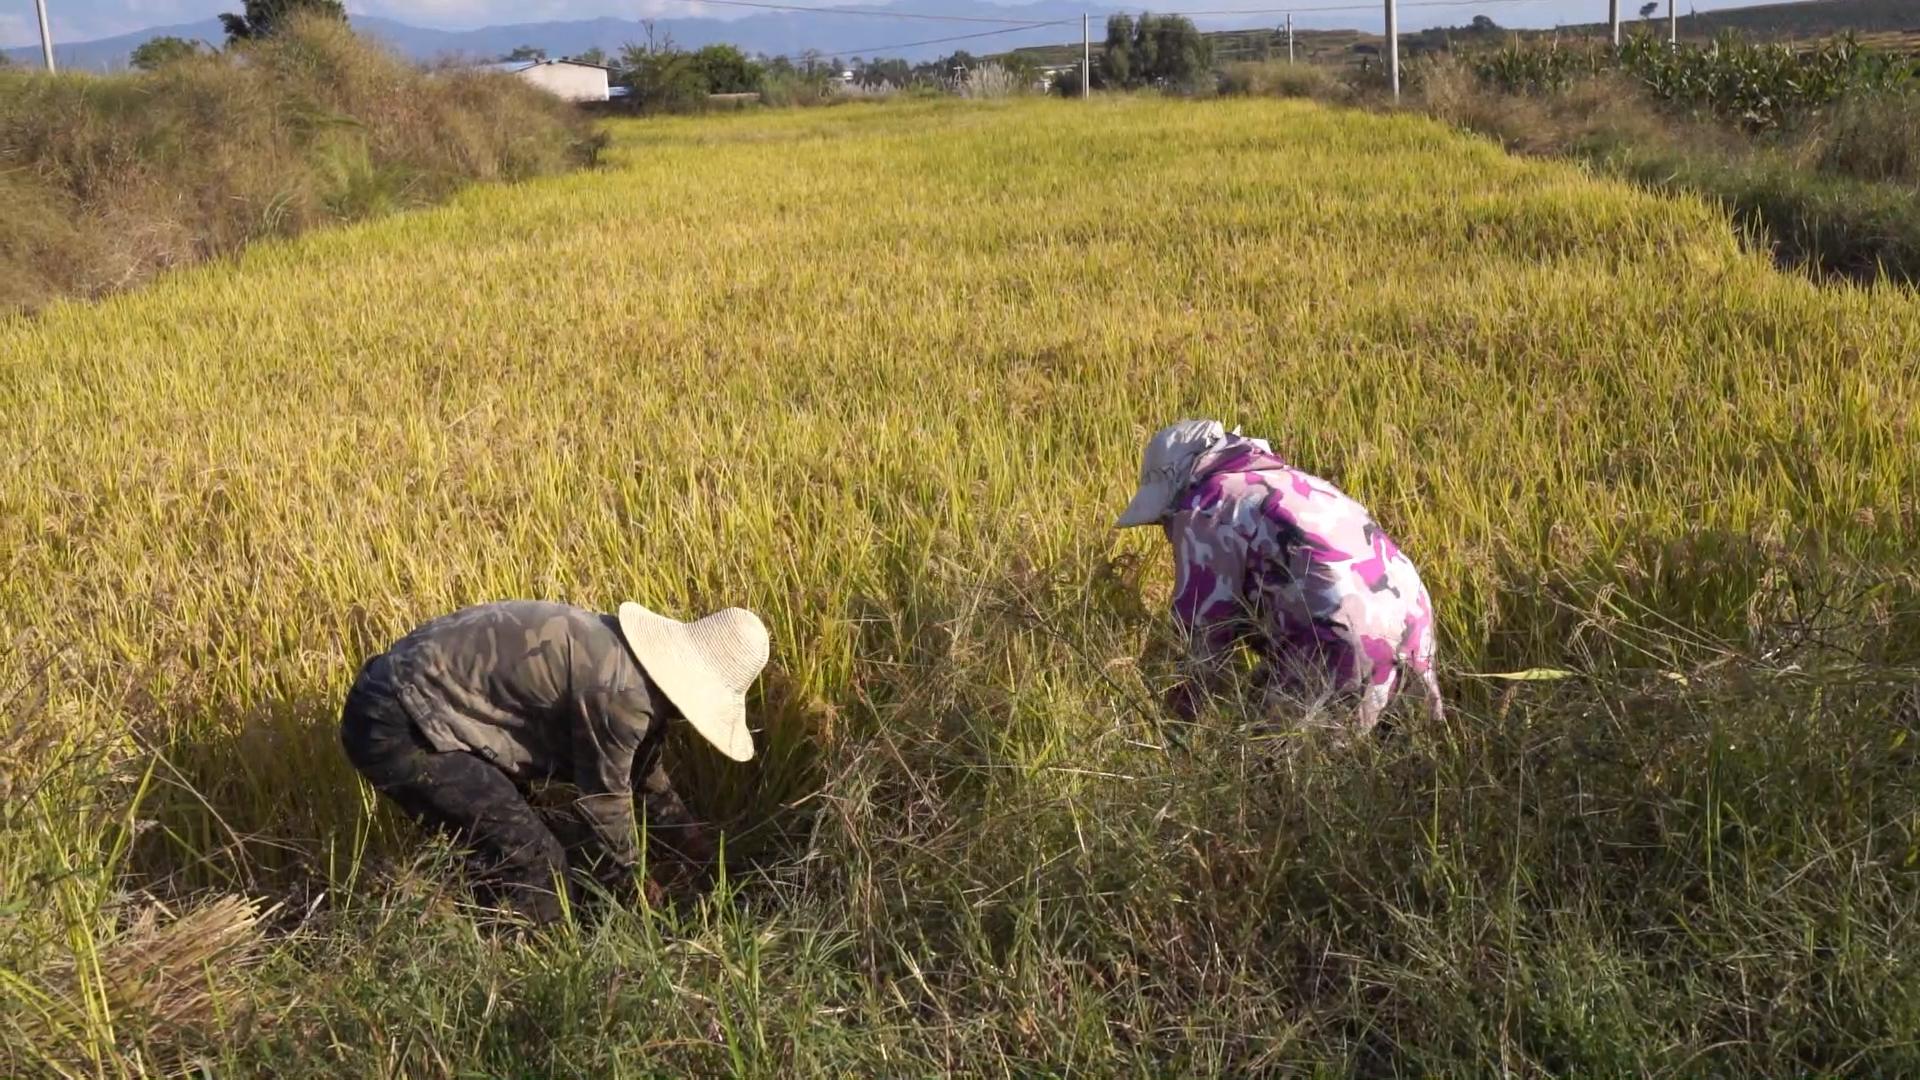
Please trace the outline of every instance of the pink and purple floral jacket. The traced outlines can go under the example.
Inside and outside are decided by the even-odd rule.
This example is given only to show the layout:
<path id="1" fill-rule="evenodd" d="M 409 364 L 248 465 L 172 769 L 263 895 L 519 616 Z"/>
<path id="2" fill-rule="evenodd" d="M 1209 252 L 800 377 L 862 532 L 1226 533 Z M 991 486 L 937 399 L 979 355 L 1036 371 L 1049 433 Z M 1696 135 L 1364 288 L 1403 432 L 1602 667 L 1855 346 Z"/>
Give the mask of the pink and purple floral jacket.
<path id="1" fill-rule="evenodd" d="M 1204 665 L 1220 658 L 1238 641 L 1254 645 L 1265 660 L 1265 674 L 1281 688 L 1309 693 L 1324 687 L 1361 695 L 1360 729 L 1371 729 L 1392 697 L 1403 668 L 1421 679 L 1432 715 L 1440 715 L 1441 701 L 1433 670 L 1435 643 L 1431 600 L 1415 568 L 1364 507 L 1327 482 L 1290 466 L 1257 440 L 1234 436 L 1209 454 L 1163 524 L 1177 561 L 1173 614 L 1191 641 L 1193 658 Z"/>

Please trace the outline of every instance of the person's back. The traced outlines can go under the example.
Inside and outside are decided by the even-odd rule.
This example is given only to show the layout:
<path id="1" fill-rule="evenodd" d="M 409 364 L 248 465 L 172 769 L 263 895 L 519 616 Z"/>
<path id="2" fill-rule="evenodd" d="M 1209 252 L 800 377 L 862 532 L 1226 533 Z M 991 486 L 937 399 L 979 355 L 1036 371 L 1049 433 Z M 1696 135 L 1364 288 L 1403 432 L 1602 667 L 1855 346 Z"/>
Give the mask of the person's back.
<path id="1" fill-rule="evenodd" d="M 1383 707 L 1401 665 L 1424 679 L 1430 670 L 1434 649 L 1430 598 L 1414 566 L 1363 506 L 1326 480 L 1296 468 L 1267 450 L 1236 446 L 1198 470 L 1200 475 L 1164 526 L 1184 565 L 1214 561 L 1225 548 L 1242 550 L 1240 581 L 1217 582 L 1209 597 L 1190 585 L 1176 595 L 1175 614 L 1191 625 L 1208 623 L 1208 601 L 1233 604 L 1256 618 L 1273 651 L 1296 663 L 1325 665 L 1335 687 L 1368 691 L 1374 712 Z M 1199 548 L 1213 549 L 1214 557 L 1201 556 Z"/>
<path id="2" fill-rule="evenodd" d="M 754 756 L 745 716 L 745 691 L 768 660 L 766 627 L 750 612 L 731 607 L 688 625 L 627 602 L 614 617 L 558 603 L 516 600 L 477 605 L 425 622 L 364 664 L 343 708 L 341 740 L 350 762 L 380 792 L 418 822 L 452 835 L 470 849 L 474 868 L 515 907 L 543 923 L 560 915 L 554 880 L 569 875 L 568 853 L 526 800 L 526 783 L 544 777 L 566 780 L 579 790 L 573 807 L 589 830 L 586 870 L 616 891 L 631 883 L 638 861 L 633 807 L 636 786 L 646 805 L 649 837 L 665 839 L 690 866 L 703 867 L 712 860 L 711 843 L 674 792 L 659 758 L 667 723 L 683 721 L 736 762 Z"/>
<path id="3" fill-rule="evenodd" d="M 1441 703 L 1432 672 L 1434 645 L 1431 602 L 1414 566 L 1362 505 L 1332 484 L 1285 462 L 1263 441 L 1228 432 L 1217 422 L 1184 421 L 1158 431 L 1143 457 L 1141 486 L 1117 526 L 1161 525 L 1175 553 L 1176 581 L 1171 613 L 1188 635 L 1193 675 L 1171 693 L 1178 712 L 1191 713 L 1193 691 L 1219 675 L 1223 655 L 1237 642 L 1248 641 L 1262 652 L 1269 688 L 1311 694 L 1316 684 L 1361 695 L 1358 728 L 1372 728 L 1392 696 L 1403 668 L 1420 678 L 1436 717 Z"/>
<path id="4" fill-rule="evenodd" d="M 572 722 L 589 710 L 629 727 L 645 727 L 653 709 L 645 677 L 622 638 L 616 617 L 547 601 L 504 601 L 470 607 L 425 622 L 394 644 L 386 653 L 393 691 L 429 741 L 441 751 L 471 750 L 519 779 L 563 775 L 572 765 Z"/>

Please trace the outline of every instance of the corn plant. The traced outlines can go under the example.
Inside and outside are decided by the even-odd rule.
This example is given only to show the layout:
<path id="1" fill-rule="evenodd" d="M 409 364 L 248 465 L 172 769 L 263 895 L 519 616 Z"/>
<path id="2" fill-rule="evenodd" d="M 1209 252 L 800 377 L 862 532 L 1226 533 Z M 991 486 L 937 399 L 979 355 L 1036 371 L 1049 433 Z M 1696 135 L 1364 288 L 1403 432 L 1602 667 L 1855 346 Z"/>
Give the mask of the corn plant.
<path id="1" fill-rule="evenodd" d="M 1844 95 L 1880 90 L 1913 81 L 1917 67 L 1911 59 L 1862 47 L 1850 36 L 1805 51 L 1784 45 L 1749 42 L 1729 33 L 1704 46 L 1673 47 L 1639 33 L 1622 46 L 1619 63 L 1658 99 L 1705 110 L 1754 130 L 1777 129 L 1793 117 L 1829 106 Z"/>

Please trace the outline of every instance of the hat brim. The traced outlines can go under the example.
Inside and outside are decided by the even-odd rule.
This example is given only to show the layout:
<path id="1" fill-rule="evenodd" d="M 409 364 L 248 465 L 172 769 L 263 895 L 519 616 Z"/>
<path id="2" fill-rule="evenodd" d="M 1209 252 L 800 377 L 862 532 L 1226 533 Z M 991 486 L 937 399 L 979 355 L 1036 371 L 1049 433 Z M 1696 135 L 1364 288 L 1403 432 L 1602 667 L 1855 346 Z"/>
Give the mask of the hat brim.
<path id="1" fill-rule="evenodd" d="M 634 602 L 621 603 L 617 615 L 622 634 L 647 674 L 697 733 L 730 760 L 741 762 L 751 760 L 756 752 L 747 723 L 744 693 L 733 689 L 720 678 L 697 645 L 692 626 L 655 613 Z"/>
<path id="2" fill-rule="evenodd" d="M 1155 480 L 1141 486 L 1125 510 L 1116 521 L 1114 527 L 1120 529 L 1153 525 L 1160 522 L 1173 502 L 1174 493 L 1165 481 Z"/>

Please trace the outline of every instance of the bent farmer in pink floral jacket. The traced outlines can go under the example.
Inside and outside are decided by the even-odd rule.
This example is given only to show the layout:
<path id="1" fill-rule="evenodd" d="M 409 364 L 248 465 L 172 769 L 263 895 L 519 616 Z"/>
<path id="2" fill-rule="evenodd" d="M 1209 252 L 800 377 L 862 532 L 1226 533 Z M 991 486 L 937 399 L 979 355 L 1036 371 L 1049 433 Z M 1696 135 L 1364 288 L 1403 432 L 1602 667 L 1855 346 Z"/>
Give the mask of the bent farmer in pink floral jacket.
<path id="1" fill-rule="evenodd" d="M 1233 646 L 1244 641 L 1260 651 L 1262 688 L 1311 698 L 1329 691 L 1358 698 L 1357 732 L 1373 730 L 1406 672 L 1421 681 L 1431 716 L 1438 720 L 1443 707 L 1433 668 L 1435 649 L 1431 600 L 1415 568 L 1364 507 L 1327 482 L 1286 464 L 1264 441 L 1229 432 L 1218 422 L 1185 420 L 1156 432 L 1145 448 L 1139 490 L 1115 527 L 1161 524 L 1176 554 L 1174 617 L 1190 641 L 1189 673 L 1169 699 L 1187 719 L 1195 715 L 1195 691 L 1216 678 Z"/>

